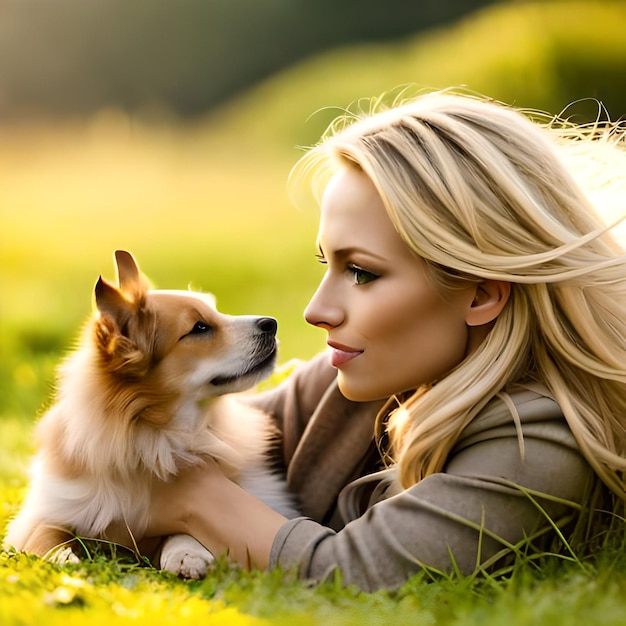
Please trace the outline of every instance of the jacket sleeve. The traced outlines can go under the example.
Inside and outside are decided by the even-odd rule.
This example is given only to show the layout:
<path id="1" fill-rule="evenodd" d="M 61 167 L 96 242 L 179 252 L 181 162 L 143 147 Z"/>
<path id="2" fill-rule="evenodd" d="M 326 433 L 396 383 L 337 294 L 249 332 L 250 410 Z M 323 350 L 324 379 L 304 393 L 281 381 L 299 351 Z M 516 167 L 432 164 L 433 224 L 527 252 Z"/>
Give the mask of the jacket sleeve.
<path id="1" fill-rule="evenodd" d="M 271 566 L 297 570 L 301 577 L 318 581 L 326 578 L 336 569 L 340 570 L 345 584 L 354 584 L 366 591 L 397 587 L 424 566 L 448 573 L 456 568 L 465 574 L 486 566 L 539 529 L 551 529 L 546 515 L 559 524 L 572 515 L 585 500 L 593 480 L 593 472 L 576 447 L 563 417 L 544 421 L 536 419 L 524 429 L 524 452 L 522 456 L 516 426 L 490 428 L 480 437 L 474 436 L 470 443 L 457 449 L 442 472 L 429 476 L 410 488 L 373 505 L 337 533 L 304 517 L 289 521 L 279 531 L 272 546 Z"/>

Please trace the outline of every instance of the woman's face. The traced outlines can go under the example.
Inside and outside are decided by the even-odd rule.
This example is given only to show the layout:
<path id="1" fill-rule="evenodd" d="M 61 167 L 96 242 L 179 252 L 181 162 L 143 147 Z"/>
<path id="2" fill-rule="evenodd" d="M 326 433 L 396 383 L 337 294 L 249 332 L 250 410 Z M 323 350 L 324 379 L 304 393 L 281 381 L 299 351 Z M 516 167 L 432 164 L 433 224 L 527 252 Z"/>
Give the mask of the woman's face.
<path id="1" fill-rule="evenodd" d="M 349 400 L 362 401 L 386 398 L 393 394 L 414 389 L 442 377 L 462 360 L 468 351 L 469 336 L 465 318 L 475 293 L 475 287 L 469 286 L 443 294 L 428 275 L 424 261 L 412 253 L 395 230 L 374 186 L 366 175 L 356 169 L 344 168 L 332 178 L 323 196 L 318 239 L 322 263 L 327 263 L 327 271 L 305 312 L 307 322 L 327 330 L 331 364 L 338 369 L 338 387 Z"/>

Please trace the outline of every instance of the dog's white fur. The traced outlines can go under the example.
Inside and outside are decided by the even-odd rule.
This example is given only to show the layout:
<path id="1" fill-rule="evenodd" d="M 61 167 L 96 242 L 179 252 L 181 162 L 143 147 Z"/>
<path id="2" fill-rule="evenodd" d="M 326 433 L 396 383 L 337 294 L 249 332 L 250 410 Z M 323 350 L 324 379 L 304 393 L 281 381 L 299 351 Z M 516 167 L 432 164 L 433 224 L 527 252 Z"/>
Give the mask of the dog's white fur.
<path id="1" fill-rule="evenodd" d="M 82 537 L 105 538 L 110 525 L 123 524 L 136 536 L 141 536 L 147 526 L 151 480 L 171 480 L 181 467 L 196 463 L 209 456 L 217 460 L 225 473 L 289 518 L 299 514 L 280 477 L 268 469 L 266 460 L 271 427 L 266 415 L 240 403 L 232 393 L 245 390 L 269 374 L 274 366 L 276 347 L 274 319 L 249 316 L 229 316 L 217 312 L 212 296 L 190 291 L 151 291 L 129 252 L 116 251 L 119 288 L 100 278 L 96 286 L 97 313 L 87 326 L 81 345 L 61 367 L 56 401 L 37 426 L 39 450 L 32 464 L 30 486 L 24 504 L 9 526 L 4 545 L 45 555 L 53 546 L 50 539 L 32 540 L 38 528 L 63 529 Z M 191 537 L 177 536 L 165 542 L 161 554 L 161 567 L 188 577 L 202 577 L 212 556 Z M 64 552 L 64 558 L 75 558 L 71 552 Z"/>

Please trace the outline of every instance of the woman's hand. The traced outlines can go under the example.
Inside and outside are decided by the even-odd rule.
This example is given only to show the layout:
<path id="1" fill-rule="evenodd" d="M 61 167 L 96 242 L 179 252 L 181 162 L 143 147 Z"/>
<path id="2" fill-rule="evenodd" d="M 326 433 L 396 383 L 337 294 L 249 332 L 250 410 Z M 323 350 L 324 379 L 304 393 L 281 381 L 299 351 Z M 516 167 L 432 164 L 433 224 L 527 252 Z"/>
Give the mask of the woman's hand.
<path id="1" fill-rule="evenodd" d="M 182 533 L 190 535 L 200 542 L 216 557 L 228 552 L 230 558 L 245 567 L 266 568 L 269 562 L 269 555 L 274 538 L 280 526 L 288 520 L 255 498 L 225 476 L 215 461 L 210 459 L 199 465 L 184 469 L 172 482 L 155 481 L 151 491 L 150 517 L 144 538 Z"/>
<path id="2" fill-rule="evenodd" d="M 182 533 L 188 533 L 188 525 L 193 508 L 204 499 L 210 499 L 210 494 L 215 482 L 224 477 L 216 461 L 208 459 L 202 463 L 185 468 L 172 480 L 167 482 L 156 480 L 152 484 L 150 504 L 150 516 L 144 537 L 159 537 Z"/>

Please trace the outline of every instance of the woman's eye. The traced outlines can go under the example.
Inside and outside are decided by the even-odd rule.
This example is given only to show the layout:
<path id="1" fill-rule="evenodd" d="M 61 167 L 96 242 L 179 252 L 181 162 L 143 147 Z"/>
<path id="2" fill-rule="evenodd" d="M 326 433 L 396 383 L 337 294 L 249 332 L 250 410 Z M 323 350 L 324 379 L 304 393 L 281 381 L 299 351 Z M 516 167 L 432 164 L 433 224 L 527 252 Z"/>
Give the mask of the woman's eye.
<path id="1" fill-rule="evenodd" d="M 371 282 L 379 278 L 379 275 L 373 273 L 363 269 L 355 265 L 352 264 L 348 266 L 348 270 L 353 276 L 354 284 L 359 285 L 363 285 Z"/>
<path id="2" fill-rule="evenodd" d="M 210 332 L 213 328 L 206 323 L 198 321 L 200 322 L 196 322 L 189 334 L 200 334 Z"/>

